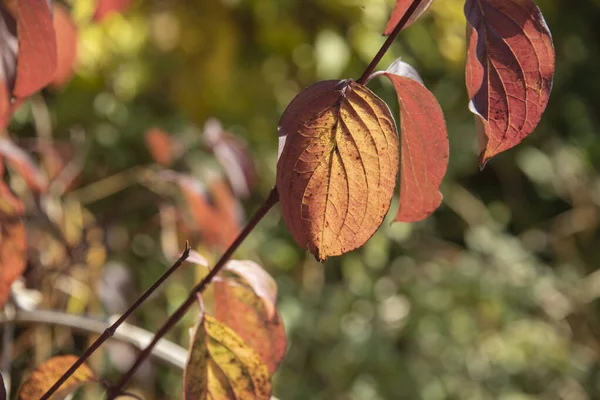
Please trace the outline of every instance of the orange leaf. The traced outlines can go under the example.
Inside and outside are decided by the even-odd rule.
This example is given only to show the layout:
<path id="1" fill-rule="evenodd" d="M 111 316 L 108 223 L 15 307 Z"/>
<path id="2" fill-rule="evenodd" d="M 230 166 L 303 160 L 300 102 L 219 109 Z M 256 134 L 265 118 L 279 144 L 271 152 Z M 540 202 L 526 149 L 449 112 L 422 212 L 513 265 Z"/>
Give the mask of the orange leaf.
<path id="1" fill-rule="evenodd" d="M 209 399 L 230 400 L 268 400 L 272 391 L 269 372 L 259 355 L 240 338 L 233 330 L 222 324 L 211 316 L 202 313 L 192 333 L 188 358 L 184 372 L 183 395 L 184 400 L 204 400 Z"/>
<path id="2" fill-rule="evenodd" d="M 25 181 L 30 189 L 36 192 L 45 192 L 48 186 L 47 181 L 29 155 L 7 138 L 0 138 L 0 154 L 6 158 L 7 162 Z"/>
<path id="3" fill-rule="evenodd" d="M 395 122 L 386 104 L 367 88 L 351 80 L 318 82 L 301 92 L 289 105 L 281 118 L 279 126 L 280 144 L 279 149 L 280 155 L 277 167 L 277 184 L 285 222 L 299 246 L 306 247 L 320 260 L 324 260 L 330 256 L 343 254 L 361 246 L 371 237 L 380 225 L 389 208 L 395 185 L 398 169 L 398 140 Z"/>
<path id="4" fill-rule="evenodd" d="M 412 222 L 422 220 L 438 208 L 442 200 L 442 195 L 438 190 L 447 168 L 449 153 L 448 137 L 443 114 L 441 108 L 432 93 L 427 90 L 423 84 L 412 78 L 401 76 L 391 72 L 383 72 L 394 84 L 400 106 L 401 122 L 401 170 L 400 205 L 395 221 Z M 391 66 L 395 66 L 403 62 L 397 61 Z M 416 78 L 420 80 L 417 74 Z"/>
<path id="5" fill-rule="evenodd" d="M 532 0 L 466 0 L 465 13 L 468 23 L 468 46 L 466 72 L 466 85 L 471 100 L 470 109 L 476 116 L 480 141 L 480 162 L 481 168 L 493 156 L 516 145 L 532 132 L 540 120 L 549 99 L 554 71 L 555 58 L 551 35 L 539 9 Z"/>
<path id="6" fill-rule="evenodd" d="M 53 357 L 42 364 L 30 375 L 22 385 L 20 391 L 20 400 L 38 400 L 63 374 L 69 368 L 77 361 L 78 357 L 71 355 Z M 76 371 L 60 388 L 54 398 L 59 398 L 73 392 L 80 386 L 85 383 L 95 379 L 94 375 L 87 365 L 83 364 Z"/>
<path id="7" fill-rule="evenodd" d="M 285 331 L 279 313 L 275 310 L 271 317 L 262 299 L 249 288 L 229 280 L 215 282 L 215 318 L 232 329 L 251 347 L 258 352 L 272 375 L 285 354 L 286 346 Z"/>
<path id="8" fill-rule="evenodd" d="M 57 67 L 52 81 L 52 85 L 60 87 L 67 83 L 73 77 L 75 63 L 77 58 L 77 28 L 71 17 L 67 8 L 59 3 L 54 3 L 54 14 L 53 23 L 56 35 L 57 57 Z"/>
<path id="9" fill-rule="evenodd" d="M 23 207 L 20 201 L 14 196 L 10 190 L 2 180 L 0 180 L 0 309 L 9 297 L 11 284 L 22 275 L 25 269 L 27 256 L 26 253 L 26 231 L 20 217 L 23 212 Z M 1 157 L 0 159 L 0 171 L 1 169 Z"/>
<path id="10" fill-rule="evenodd" d="M 384 31 L 384 35 L 389 35 L 394 29 L 398 23 L 402 18 L 414 0 L 397 0 L 391 16 Z M 421 16 L 429 7 L 434 0 L 423 0 L 421 4 L 417 8 L 413 14 L 409 19 L 405 27 L 406 28 Z"/>
<path id="11" fill-rule="evenodd" d="M 95 12 L 93 17 L 95 22 L 100 22 L 104 19 L 111 14 L 116 13 L 120 13 L 125 11 L 132 5 L 132 0 L 98 0 Z"/>
<path id="12" fill-rule="evenodd" d="M 173 137 L 164 131 L 158 128 L 151 128 L 145 134 L 145 138 L 146 144 L 152 156 L 157 163 L 167 167 L 171 166 L 176 158 L 181 152 L 179 143 L 176 143 Z"/>
<path id="13" fill-rule="evenodd" d="M 273 277 L 258 264 L 249 260 L 231 260 L 225 265 L 224 269 L 235 274 L 261 298 L 263 299 L 268 316 L 271 318 L 275 315 L 275 305 L 277 297 L 277 286 Z"/>

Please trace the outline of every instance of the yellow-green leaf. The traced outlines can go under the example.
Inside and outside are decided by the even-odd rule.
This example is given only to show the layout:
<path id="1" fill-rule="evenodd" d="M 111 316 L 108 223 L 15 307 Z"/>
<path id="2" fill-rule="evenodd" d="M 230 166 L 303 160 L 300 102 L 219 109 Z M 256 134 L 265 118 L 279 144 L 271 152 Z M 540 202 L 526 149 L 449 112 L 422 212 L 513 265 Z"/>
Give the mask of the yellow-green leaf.
<path id="1" fill-rule="evenodd" d="M 217 321 L 212 316 L 202 313 L 193 331 L 190 346 L 188 360 L 184 374 L 184 400 L 203 400 L 208 399 L 231 400 L 268 400 L 272 392 L 269 371 L 259 355 L 242 340 L 233 330 Z"/>

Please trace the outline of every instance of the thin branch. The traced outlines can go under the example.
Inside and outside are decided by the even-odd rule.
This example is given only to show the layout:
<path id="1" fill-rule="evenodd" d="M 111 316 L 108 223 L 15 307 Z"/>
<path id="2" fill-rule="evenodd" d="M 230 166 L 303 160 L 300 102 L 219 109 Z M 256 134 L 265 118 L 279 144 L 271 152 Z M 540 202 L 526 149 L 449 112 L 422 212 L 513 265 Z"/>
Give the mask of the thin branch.
<path id="1" fill-rule="evenodd" d="M 189 256 L 190 248 L 188 243 L 186 243 L 186 248 L 181 257 L 136 301 L 124 314 L 107 329 L 102 334 L 70 368 L 59 379 L 44 395 L 40 400 L 48 400 L 68 378 L 91 356 L 106 340 L 114 335 L 117 328 L 144 302 L 170 275 L 177 270 L 186 259 Z"/>
<path id="2" fill-rule="evenodd" d="M 139 367 L 151 353 L 152 349 L 165 334 L 184 316 L 187 311 L 197 300 L 197 295 L 203 292 L 230 258 L 233 253 L 252 231 L 268 212 L 279 200 L 279 195 L 275 187 L 265 201 L 249 221 L 246 226 L 203 280 L 191 290 L 187 298 L 184 302 L 159 329 L 151 343 L 140 353 L 131 367 L 109 391 L 106 397 L 110 400 L 114 399 L 120 393 Z"/>
<path id="3" fill-rule="evenodd" d="M 422 2 L 422 0 L 414 0 L 394 29 L 390 34 L 387 39 L 383 44 L 380 49 L 371 62 L 367 67 L 360 78 L 357 81 L 358 84 L 364 85 L 370 75 L 374 70 L 377 65 L 381 60 L 389 48 L 400 32 L 406 25 L 408 21 Z"/>
<path id="4" fill-rule="evenodd" d="M 50 325 L 59 326 L 71 329 L 76 332 L 91 334 L 101 334 L 109 328 L 110 324 L 102 320 L 90 317 L 74 315 L 58 311 L 48 310 L 35 310 L 31 311 L 17 310 L 13 317 L 0 317 L 0 327 L 4 328 L 8 327 L 12 324 L 17 325 Z M 187 350 L 180 346 L 163 338 L 153 351 L 152 355 L 161 361 L 173 367 L 180 369 L 184 368 L 187 355 Z M 111 339 L 117 340 L 131 345 L 139 349 L 143 349 L 151 340 L 154 335 L 153 333 L 133 325 L 123 323 Z"/>

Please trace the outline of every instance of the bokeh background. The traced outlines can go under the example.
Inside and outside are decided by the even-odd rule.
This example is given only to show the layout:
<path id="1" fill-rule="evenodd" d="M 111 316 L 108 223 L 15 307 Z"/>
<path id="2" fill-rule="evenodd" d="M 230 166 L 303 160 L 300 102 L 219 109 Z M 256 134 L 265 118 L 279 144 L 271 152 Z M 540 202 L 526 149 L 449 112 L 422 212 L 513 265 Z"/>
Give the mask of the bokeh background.
<path id="1" fill-rule="evenodd" d="M 464 86 L 465 26 L 462 0 L 436 0 L 425 17 L 401 34 L 378 68 L 383 69 L 399 56 L 416 67 L 445 112 L 450 142 L 450 166 L 442 187 L 444 202 L 435 214 L 419 224 L 391 223 L 398 198 L 383 226 L 363 248 L 320 264 L 293 242 L 276 207 L 238 251 L 235 258 L 256 260 L 276 278 L 279 288 L 279 307 L 288 333 L 288 353 L 274 378 L 275 394 L 280 400 L 495 399 L 507 400 L 552 399 L 579 400 L 600 398 L 599 260 L 600 152 L 599 130 L 600 1 L 538 0 L 554 38 L 558 63 L 552 96 L 540 125 L 521 145 L 493 159 L 482 172 L 478 171 L 476 134 Z M 246 141 L 257 171 L 249 196 L 238 200 L 248 217 L 274 185 L 277 150 L 277 122 L 286 105 L 303 88 L 321 79 L 358 78 L 384 40 L 381 35 L 394 0 L 137 0 L 125 12 L 111 14 L 98 23 L 89 22 L 96 3 L 91 0 L 68 1 L 78 28 L 78 59 L 75 77 L 62 88 L 45 90 L 41 99 L 20 109 L 8 129 L 17 143 L 33 151 L 41 128 L 83 168 L 72 188 L 54 202 L 65 214 L 77 215 L 67 235 L 87 243 L 85 261 L 49 281 L 43 278 L 56 250 L 45 238 L 35 245 L 26 277 L 29 286 L 44 294 L 43 307 L 106 318 L 121 311 L 159 276 L 171 262 L 164 243 L 175 241 L 181 250 L 186 230 L 173 234 L 165 225 L 165 207 L 171 203 L 160 190 L 151 192 L 139 176 L 154 161 L 144 135 L 157 126 L 183 145 L 184 156 L 171 168 L 190 174 L 202 186 L 225 173 L 202 141 L 206 121 L 215 117 L 233 135 Z M 21 326 L 16 331 L 13 381 L 36 363 L 58 353 L 81 353 L 90 338 L 64 329 Z M 131 323 L 154 332 L 207 271 L 190 265 L 179 272 L 136 313 Z M 159 363 L 147 364 L 136 379 L 133 390 L 149 399 L 177 399 L 181 390 L 181 372 Z M 92 366 L 108 379 L 115 379 L 136 353 L 114 342 L 92 359 Z M 189 234 L 196 249 L 212 261 L 221 253 L 204 228 Z M 369 85 L 398 114 L 394 89 L 382 78 Z M 167 336 L 184 347 L 197 310 Z M 99 395 L 93 388 L 80 395 L 85 399 Z M 176 194 L 174 205 L 187 206 Z M 48 118 L 40 125 L 40 111 Z"/>

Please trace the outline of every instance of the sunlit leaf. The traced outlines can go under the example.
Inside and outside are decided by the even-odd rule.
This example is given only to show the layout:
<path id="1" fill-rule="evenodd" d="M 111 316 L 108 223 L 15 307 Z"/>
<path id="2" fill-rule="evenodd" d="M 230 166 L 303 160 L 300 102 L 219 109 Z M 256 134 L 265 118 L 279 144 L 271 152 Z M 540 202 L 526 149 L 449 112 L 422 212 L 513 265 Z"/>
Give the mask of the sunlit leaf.
<path id="1" fill-rule="evenodd" d="M 263 300 L 269 318 L 273 317 L 275 313 L 275 305 L 277 297 L 277 285 L 273 277 L 258 264 L 250 260 L 231 260 L 225 265 L 224 270 L 234 273 Z"/>
<path id="2" fill-rule="evenodd" d="M 466 71 L 466 83 L 468 92 L 471 99 L 470 108 L 476 117 L 480 142 L 480 164 L 482 168 L 491 157 L 516 145 L 532 132 L 537 125 L 546 107 L 551 91 L 555 60 L 553 45 L 549 30 L 539 9 L 532 0 L 466 0 L 465 13 L 468 23 L 468 47 Z"/>
<path id="3" fill-rule="evenodd" d="M 259 354 L 271 373 L 275 372 L 279 363 L 285 354 L 286 346 L 285 330 L 279 313 L 275 310 L 272 315 L 267 311 L 264 300 L 248 287 L 241 285 L 230 279 L 215 282 L 215 318 L 232 329 L 251 347 Z"/>
<path id="4" fill-rule="evenodd" d="M 277 167 L 277 184 L 286 225 L 299 245 L 308 249 L 320 260 L 324 260 L 330 256 L 343 254 L 359 247 L 371 237 L 380 225 L 389 208 L 395 185 L 398 169 L 398 141 L 395 123 L 387 105 L 367 88 L 351 80 L 319 82 L 301 92 L 289 105 L 281 118 L 279 126 L 280 144 L 280 155 Z"/>
<path id="5" fill-rule="evenodd" d="M 42 174 L 38 167 L 34 163 L 28 154 L 19 147 L 15 145 L 12 141 L 7 138 L 0 138 L 0 155 L 4 156 L 7 162 L 25 181 L 30 189 L 36 192 L 45 192 L 48 186 L 46 178 Z"/>
<path id="6" fill-rule="evenodd" d="M 211 316 L 203 313 L 193 331 L 190 345 L 190 349 L 184 375 L 184 400 L 203 400 L 207 399 L 234 400 L 241 399 L 256 400 L 269 399 L 271 392 L 270 373 L 259 355 L 240 338 L 233 330 L 222 324 Z"/>
<path id="7" fill-rule="evenodd" d="M 26 252 L 26 233 L 25 228 L 21 220 L 21 216 L 23 212 L 23 207 L 20 201 L 14 196 L 10 190 L 2 180 L 0 180 L 0 309 L 9 298 L 11 284 L 23 274 L 26 264 L 27 257 Z"/>
<path id="8" fill-rule="evenodd" d="M 121 13 L 126 11 L 132 4 L 132 0 L 97 0 L 97 4 L 96 9 L 94 15 L 94 19 L 96 22 L 100 22 L 110 15 L 114 13 Z"/>
<path id="9" fill-rule="evenodd" d="M 20 400 L 39 400 L 44 393 L 77 361 L 78 357 L 71 355 L 53 357 L 48 360 L 38 367 L 23 383 L 20 390 Z M 66 395 L 73 392 L 83 384 L 96 378 L 87 365 L 83 364 L 76 371 L 59 389 L 54 398 L 61 398 Z"/>
<path id="10" fill-rule="evenodd" d="M 401 127 L 400 131 L 401 141 L 400 206 L 396 217 L 396 221 L 412 222 L 424 219 L 439 207 L 443 197 L 438 189 L 447 170 L 449 151 L 449 147 L 447 131 L 442 110 L 433 94 L 426 89 L 416 71 L 397 61 L 393 64 L 391 69 L 383 73 L 393 84 L 397 94 L 400 107 L 400 117 Z"/>
<path id="11" fill-rule="evenodd" d="M 59 3 L 54 3 L 54 15 L 53 22 L 56 36 L 57 56 L 57 64 L 56 71 L 52 80 L 52 85 L 57 86 L 61 86 L 67 83 L 73 77 L 75 63 L 77 58 L 77 28 L 71 17 L 69 10 L 64 6 Z"/>
<path id="12" fill-rule="evenodd" d="M 414 0 L 397 0 L 391 16 L 384 31 L 384 35 L 389 35 L 394 29 L 398 23 L 402 18 Z M 408 23 L 404 26 L 406 27 L 413 23 L 416 20 L 427 10 L 433 1 L 434 0 L 423 0 L 411 17 L 409 18 Z"/>

